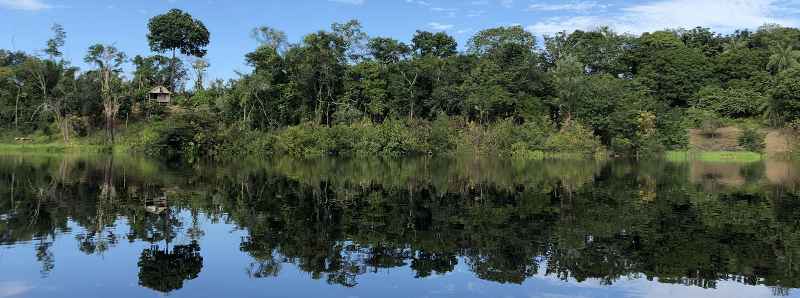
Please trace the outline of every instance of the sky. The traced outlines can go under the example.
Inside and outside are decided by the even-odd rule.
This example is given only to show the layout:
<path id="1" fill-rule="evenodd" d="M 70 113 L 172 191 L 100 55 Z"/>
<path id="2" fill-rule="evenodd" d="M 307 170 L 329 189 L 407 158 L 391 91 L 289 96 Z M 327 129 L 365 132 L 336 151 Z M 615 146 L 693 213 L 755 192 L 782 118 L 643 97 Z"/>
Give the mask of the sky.
<path id="1" fill-rule="evenodd" d="M 571 1 L 533 0 L 228 0 L 0 0 L 0 48 L 36 53 L 45 47 L 53 23 L 62 24 L 67 32 L 66 58 L 83 69 L 89 68 L 82 59 L 90 45 L 97 43 L 113 44 L 130 56 L 151 54 L 146 37 L 148 19 L 172 8 L 182 9 L 204 22 L 211 34 L 211 42 L 208 48 L 209 78 L 235 78 L 238 72 L 248 72 L 249 68 L 244 63 L 244 54 L 253 50 L 258 43 L 249 36 L 252 28 L 264 25 L 285 31 L 292 42 L 299 41 L 305 34 L 327 29 L 335 22 L 343 23 L 351 19 L 359 19 L 368 35 L 392 37 L 404 41 L 409 41 L 416 30 L 445 31 L 455 37 L 462 46 L 478 30 L 500 26 L 521 25 L 538 37 L 564 30 L 588 30 L 601 26 L 609 26 L 619 32 L 635 34 L 668 28 L 704 26 L 725 34 L 743 28 L 754 29 L 767 22 L 796 27 L 800 26 L 800 0 L 612 0 L 608 1 L 578 0 Z"/>

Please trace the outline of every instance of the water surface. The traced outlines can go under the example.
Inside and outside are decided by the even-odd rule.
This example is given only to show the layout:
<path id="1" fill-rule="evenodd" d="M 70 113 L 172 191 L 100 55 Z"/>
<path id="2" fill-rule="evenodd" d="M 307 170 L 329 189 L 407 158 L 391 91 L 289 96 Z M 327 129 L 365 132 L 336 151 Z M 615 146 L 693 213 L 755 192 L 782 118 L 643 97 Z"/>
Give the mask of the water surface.
<path id="1" fill-rule="evenodd" d="M 13 155 L 0 157 L 0 297 L 224 297 L 800 297 L 800 243 L 800 167 L 789 161 L 771 161 L 748 164 L 578 161 L 517 162 L 463 159 L 420 159 L 397 161 L 334 161 L 246 160 L 225 165 L 164 163 L 130 157 Z"/>

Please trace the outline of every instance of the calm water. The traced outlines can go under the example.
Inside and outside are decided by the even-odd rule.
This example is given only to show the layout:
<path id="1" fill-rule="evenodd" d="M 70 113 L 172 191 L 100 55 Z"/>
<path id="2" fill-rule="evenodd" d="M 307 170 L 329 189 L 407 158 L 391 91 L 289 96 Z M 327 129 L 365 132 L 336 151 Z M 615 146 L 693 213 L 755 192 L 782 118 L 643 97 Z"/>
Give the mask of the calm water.
<path id="1" fill-rule="evenodd" d="M 335 161 L 304 162 L 251 160 L 222 166 L 166 164 L 139 159 L 102 156 L 0 156 L 0 297 L 329 297 L 800 297 L 800 249 L 800 165 L 777 161 L 749 164 L 642 162 L 551 162 L 515 163 L 479 160 Z"/>

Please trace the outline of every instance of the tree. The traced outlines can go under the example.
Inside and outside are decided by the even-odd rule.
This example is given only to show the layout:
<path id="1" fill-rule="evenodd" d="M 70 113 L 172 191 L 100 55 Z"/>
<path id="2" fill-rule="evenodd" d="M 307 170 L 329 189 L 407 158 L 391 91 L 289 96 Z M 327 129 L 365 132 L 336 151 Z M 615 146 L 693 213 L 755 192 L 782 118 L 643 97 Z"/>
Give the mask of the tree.
<path id="1" fill-rule="evenodd" d="M 204 88 L 204 83 L 205 75 L 206 71 L 210 65 L 208 61 L 199 57 L 192 62 L 192 67 L 195 72 L 196 80 L 194 88 L 195 88 L 195 91 L 202 91 Z"/>
<path id="2" fill-rule="evenodd" d="M 411 48 L 407 45 L 394 39 L 390 38 L 377 37 L 377 38 L 370 39 L 367 46 L 369 54 L 372 58 L 382 63 L 387 64 L 397 63 L 407 58 L 411 51 Z"/>
<path id="3" fill-rule="evenodd" d="M 524 51 L 533 52 L 536 47 L 536 42 L 535 37 L 521 26 L 514 26 L 510 27 L 501 27 L 483 30 L 479 32 L 469 40 L 468 47 L 468 52 L 479 55 L 484 55 L 501 51 L 511 48 L 520 49 Z"/>
<path id="4" fill-rule="evenodd" d="M 559 112 L 559 116 L 563 122 L 564 127 L 570 126 L 573 114 L 576 110 L 580 101 L 584 96 L 586 84 L 583 70 L 584 68 L 573 55 L 562 56 L 556 63 L 556 67 L 552 72 L 552 79 L 555 91 L 555 98 L 554 103 Z"/>
<path id="5" fill-rule="evenodd" d="M 666 40 L 652 41 L 651 46 L 639 49 L 634 75 L 650 89 L 654 97 L 674 107 L 684 107 L 698 90 L 707 84 L 712 78 L 711 66 L 708 59 L 700 50 L 686 47 L 681 43 L 673 43 Z"/>
<path id="6" fill-rule="evenodd" d="M 696 27 L 690 30 L 682 29 L 676 30 L 676 33 L 687 47 L 700 49 L 706 56 L 711 57 L 715 56 L 722 52 L 723 52 L 725 39 L 719 34 L 712 31 L 708 28 L 700 27 Z"/>
<path id="7" fill-rule="evenodd" d="M 267 26 L 263 26 L 252 29 L 251 36 L 258 41 L 261 46 L 265 46 L 274 49 L 279 52 L 283 52 L 288 44 L 288 38 L 284 32 Z"/>
<path id="8" fill-rule="evenodd" d="M 61 49 L 65 44 L 66 37 L 66 33 L 62 25 L 56 23 L 50 28 L 53 32 L 54 36 L 47 41 L 47 47 L 43 50 L 50 58 L 52 60 L 63 55 Z"/>
<path id="9" fill-rule="evenodd" d="M 587 31 L 577 30 L 568 35 L 564 32 L 558 34 L 552 37 L 546 37 L 545 42 L 546 54 L 552 66 L 562 55 L 572 55 L 581 63 L 585 65 L 585 72 L 592 74 L 600 74 L 604 73 L 614 75 L 618 75 L 628 72 L 628 67 L 623 62 L 623 58 L 631 43 L 631 37 L 617 34 L 608 27 L 602 27 L 592 31 Z"/>
<path id="10" fill-rule="evenodd" d="M 770 47 L 771 54 L 769 58 L 768 68 L 776 73 L 778 73 L 800 66 L 800 50 L 796 50 L 792 44 L 783 42 L 784 43 L 778 43 Z"/>
<path id="11" fill-rule="evenodd" d="M 61 131 L 62 137 L 65 144 L 69 143 L 70 119 L 67 109 L 66 96 L 63 96 L 69 84 L 64 84 L 65 79 L 73 79 L 77 69 L 66 66 L 69 63 L 62 59 L 57 61 L 54 58 L 62 56 L 61 48 L 65 43 L 66 33 L 60 25 L 57 24 L 52 27 L 53 36 L 48 42 L 45 51 L 51 59 L 45 60 L 32 57 L 26 59 L 22 66 L 32 83 L 32 87 L 37 90 L 41 97 L 41 101 L 36 108 L 33 117 L 41 111 L 53 116 L 54 119 Z"/>
<path id="12" fill-rule="evenodd" d="M 191 15 L 178 9 L 173 9 L 165 14 L 156 16 L 150 19 L 148 26 L 149 30 L 147 37 L 151 50 L 156 52 L 163 53 L 171 51 L 172 55 L 172 59 L 170 62 L 170 86 L 174 92 L 175 84 L 175 63 L 176 53 L 178 50 L 181 54 L 201 58 L 205 56 L 207 52 L 206 48 L 209 43 L 210 34 L 203 23 L 199 20 L 193 19 Z"/>
<path id="13" fill-rule="evenodd" d="M 768 105 L 768 117 L 771 121 L 773 125 L 777 125 L 794 121 L 800 118 L 800 68 L 795 68 L 783 72 L 778 75 L 777 83 L 771 93 Z"/>
<path id="14" fill-rule="evenodd" d="M 97 67 L 101 88 L 101 96 L 103 99 L 103 114 L 106 120 L 106 130 L 109 142 L 114 144 L 114 125 L 119 108 L 119 100 L 120 96 L 115 89 L 119 83 L 118 74 L 122 71 L 121 67 L 126 59 L 126 55 L 115 47 L 110 45 L 95 44 L 90 47 L 87 54 L 83 60 L 87 63 L 93 64 Z"/>
<path id="15" fill-rule="evenodd" d="M 182 86 L 188 75 L 187 71 L 182 62 L 179 58 L 171 58 L 159 55 L 147 56 L 142 56 L 138 55 L 131 60 L 135 67 L 132 80 L 138 89 L 143 90 L 148 89 L 156 85 L 169 85 L 171 75 L 176 86 Z M 174 73 L 172 68 L 174 65 Z"/>
<path id="16" fill-rule="evenodd" d="M 412 48 L 417 55 L 422 56 L 430 55 L 441 58 L 448 57 L 457 54 L 457 44 L 454 38 L 448 35 L 444 32 L 433 33 L 425 31 L 416 31 L 416 32 L 412 40 Z"/>

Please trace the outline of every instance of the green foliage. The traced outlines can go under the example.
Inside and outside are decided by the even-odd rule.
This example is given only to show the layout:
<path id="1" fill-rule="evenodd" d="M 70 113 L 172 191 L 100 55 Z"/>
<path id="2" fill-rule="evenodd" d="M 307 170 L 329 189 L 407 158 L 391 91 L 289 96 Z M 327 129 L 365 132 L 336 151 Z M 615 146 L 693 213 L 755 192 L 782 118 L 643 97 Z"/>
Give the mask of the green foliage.
<path id="1" fill-rule="evenodd" d="M 686 106 L 688 100 L 712 78 L 708 58 L 699 50 L 680 46 L 653 50 L 647 53 L 639 65 L 635 75 L 644 85 L 649 87 L 653 96 L 672 106 Z"/>
<path id="2" fill-rule="evenodd" d="M 565 127 L 558 133 L 552 135 L 545 141 L 544 146 L 545 151 L 556 152 L 561 152 L 583 154 L 588 155 L 593 154 L 601 150 L 602 146 L 599 138 L 592 134 L 592 131 L 577 123 L 573 123 L 572 125 Z"/>
<path id="3" fill-rule="evenodd" d="M 739 88 L 733 88 L 725 89 L 714 87 L 707 87 L 699 91 L 692 105 L 694 107 L 701 109 L 712 111 L 725 117 L 738 118 L 756 117 L 761 115 L 768 101 L 767 97 L 758 92 L 749 89 Z"/>
<path id="4" fill-rule="evenodd" d="M 743 129 L 741 134 L 738 138 L 739 145 L 748 151 L 755 152 L 762 152 L 766 145 L 765 140 L 766 134 L 760 131 L 757 128 L 747 127 Z"/>
<path id="5" fill-rule="evenodd" d="M 148 26 L 149 32 L 147 36 L 151 50 L 158 52 L 164 52 L 170 50 L 179 50 L 182 54 L 199 57 L 203 57 L 207 52 L 205 48 L 209 43 L 209 33 L 203 23 L 198 20 L 193 19 L 191 15 L 178 9 L 173 9 L 164 14 L 156 16 L 150 19 Z"/>
<path id="6" fill-rule="evenodd" d="M 81 72 L 60 56 L 66 33 L 56 25 L 45 59 L 23 53 L 0 50 L 0 128 L 25 135 L 37 132 L 60 136 L 66 144 L 72 136 L 95 136 L 103 129 L 112 133 L 123 124 L 151 126 L 145 134 L 152 137 L 150 150 L 176 156 L 215 157 L 233 152 L 287 152 L 290 156 L 363 155 L 397 156 L 443 154 L 461 151 L 508 156 L 540 156 L 539 152 L 606 147 L 621 155 L 639 155 L 688 147 L 687 127 L 703 128 L 708 134 L 727 121 L 755 123 L 764 116 L 777 126 L 800 120 L 798 71 L 793 62 L 800 30 L 766 25 L 755 32 L 743 31 L 722 35 L 705 28 L 665 30 L 635 36 L 619 34 L 608 28 L 545 36 L 543 49 L 537 48 L 536 37 L 518 26 L 483 29 L 468 40 L 465 52 L 459 52 L 456 39 L 443 32 L 416 31 L 409 45 L 387 37 L 368 37 L 357 20 L 332 24 L 329 29 L 307 34 L 290 46 L 288 36 L 278 29 L 261 26 L 251 32 L 258 44 L 244 59 L 254 69 L 228 81 L 217 80 L 203 85 L 206 61 L 192 63 L 199 82 L 191 92 L 184 91 L 189 70 L 175 53 L 204 57 L 210 36 L 203 23 L 178 9 L 150 19 L 148 40 L 154 52 L 174 54 L 133 57 L 134 72 L 130 81 L 120 74 L 126 60 L 116 47 L 92 45 L 85 59 L 97 68 Z M 159 84 L 172 88 L 175 107 L 165 107 L 146 101 L 148 91 Z M 580 123 L 599 144 L 569 146 L 565 135 L 575 134 L 573 123 Z"/>
<path id="7" fill-rule="evenodd" d="M 410 127 L 402 121 L 396 120 L 389 120 L 377 125 L 367 122 L 361 122 L 348 125 L 341 124 L 330 127 L 322 127 L 307 123 L 302 125 L 289 127 L 276 135 L 276 150 L 294 157 L 303 158 L 316 158 L 331 155 L 338 156 L 345 155 L 396 157 L 430 154 L 432 149 L 428 143 L 430 129 L 423 126 Z"/>
<path id="8" fill-rule="evenodd" d="M 700 125 L 700 133 L 704 136 L 709 138 L 718 137 L 718 131 L 723 125 L 723 121 L 719 118 L 705 118 Z"/>
<path id="9" fill-rule="evenodd" d="M 719 119 L 722 117 L 715 112 L 710 110 L 693 107 L 686 109 L 684 119 L 686 127 L 697 128 L 701 128 L 705 123 L 714 119 Z"/>
<path id="10" fill-rule="evenodd" d="M 790 122 L 796 119 L 800 119 L 800 69 L 794 69 L 783 72 L 779 75 L 775 86 L 771 93 L 768 105 L 768 117 L 773 124 L 777 125 Z"/>

